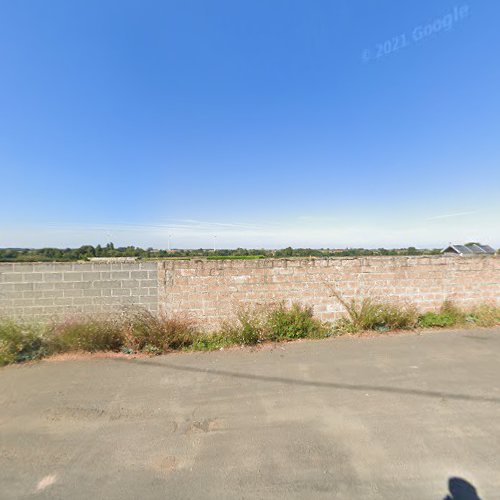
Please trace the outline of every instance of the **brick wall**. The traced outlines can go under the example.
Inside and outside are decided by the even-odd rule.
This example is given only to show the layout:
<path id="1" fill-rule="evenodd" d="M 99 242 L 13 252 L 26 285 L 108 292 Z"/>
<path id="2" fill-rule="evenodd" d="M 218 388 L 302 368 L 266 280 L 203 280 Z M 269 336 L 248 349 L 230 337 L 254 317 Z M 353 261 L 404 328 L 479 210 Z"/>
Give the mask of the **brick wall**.
<path id="1" fill-rule="evenodd" d="M 295 301 L 313 306 L 315 312 L 321 319 L 330 320 L 338 318 L 342 313 L 342 306 L 332 295 L 332 290 L 336 290 L 346 298 L 367 296 L 396 301 L 407 301 L 415 304 L 422 310 L 431 310 L 439 307 L 446 298 L 466 307 L 478 303 L 500 301 L 500 258 L 491 256 L 479 257 L 432 256 L 428 257 L 376 257 L 308 259 L 216 260 L 203 260 L 120 263 L 68 263 L 0 264 L 0 315 L 41 319 L 79 314 L 107 313 L 119 310 L 125 305 L 136 305 L 145 307 L 151 311 L 169 314 L 188 314 L 207 328 L 217 326 L 221 320 L 231 318 L 240 304 L 277 302 L 283 300 L 288 303 Z"/>
<path id="2" fill-rule="evenodd" d="M 216 326 L 221 319 L 231 318 L 239 304 L 266 303 L 283 300 L 288 303 L 295 301 L 313 306 L 315 313 L 321 318 L 327 320 L 337 319 L 343 312 L 341 304 L 332 295 L 332 288 L 346 298 L 369 296 L 386 300 L 411 302 L 424 311 L 438 308 L 445 299 L 450 299 L 465 307 L 482 302 L 498 302 L 500 298 L 500 259 L 491 256 L 466 258 L 451 256 L 432 256 L 428 257 L 373 257 L 314 259 L 300 259 L 164 261 L 159 264 L 159 311 L 169 314 L 188 312 L 191 316 L 202 321 L 205 326 Z"/>
<path id="3" fill-rule="evenodd" d="M 106 313 L 119 310 L 122 306 L 135 304 L 156 312 L 158 307 L 158 279 L 156 262 L 134 263 L 100 263 L 0 263 L 0 316 L 44 319 L 81 314 Z"/>

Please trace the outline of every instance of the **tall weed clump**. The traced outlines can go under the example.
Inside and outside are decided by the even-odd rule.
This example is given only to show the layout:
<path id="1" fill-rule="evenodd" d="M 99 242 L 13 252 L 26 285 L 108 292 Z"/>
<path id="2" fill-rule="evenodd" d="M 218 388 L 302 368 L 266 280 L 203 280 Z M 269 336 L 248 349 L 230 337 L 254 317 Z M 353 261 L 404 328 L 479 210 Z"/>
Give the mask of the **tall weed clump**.
<path id="1" fill-rule="evenodd" d="M 408 304 L 396 304 L 377 300 L 369 297 L 365 297 L 361 299 L 354 298 L 349 301 L 343 298 L 338 292 L 334 292 L 334 295 L 344 308 L 346 312 L 346 316 L 339 321 L 337 325 L 338 330 L 350 333 L 354 333 L 367 330 L 383 331 L 401 329 L 412 329 L 417 325 L 418 319 L 418 314 L 415 306 Z"/>
<path id="2" fill-rule="evenodd" d="M 48 344 L 51 353 L 59 353 L 73 351 L 84 351 L 88 352 L 107 351 L 117 351 L 124 345 L 124 333 L 121 321 L 114 317 L 106 319 L 88 318 L 79 318 L 71 319 L 61 323 L 57 323 L 52 326 Z"/>
<path id="3" fill-rule="evenodd" d="M 469 317 L 477 326 L 484 327 L 491 327 L 500 324 L 500 308 L 490 304 L 484 304 L 475 307 L 470 311 Z"/>
<path id="4" fill-rule="evenodd" d="M 276 341 L 291 340 L 302 338 L 324 338 L 330 333 L 331 327 L 326 323 L 322 322 L 316 318 L 314 316 L 312 307 L 294 303 L 291 307 L 287 307 L 282 303 L 270 310 L 267 317 L 268 339 Z"/>
<path id="5" fill-rule="evenodd" d="M 324 338 L 330 334 L 330 326 L 314 317 L 312 308 L 295 303 L 290 306 L 281 303 L 271 305 L 243 307 L 238 310 L 235 321 L 224 323 L 220 331 L 215 333 L 209 334 L 197 339 L 193 347 L 199 346 L 207 349 L 211 347 L 216 348 L 231 345 L 253 345 L 266 341 L 284 341 L 302 338 Z"/>
<path id="6" fill-rule="evenodd" d="M 474 307 L 467 311 L 460 308 L 450 300 L 446 300 L 443 304 L 438 312 L 429 312 L 422 314 L 419 318 L 419 326 L 423 328 L 440 328 L 458 326 L 464 326 L 468 325 L 472 326 L 489 327 L 494 326 L 500 323 L 500 308 L 494 305 L 488 304 L 484 304 Z"/>
<path id="7" fill-rule="evenodd" d="M 163 317 L 159 317 L 148 311 L 143 309 L 127 311 L 122 318 L 122 325 L 124 344 L 126 348 L 136 351 L 143 351 L 151 353 L 161 353 L 166 351 L 190 346 L 198 334 L 196 326 L 194 322 L 186 318 L 180 317 L 171 318 Z"/>
<path id="8" fill-rule="evenodd" d="M 44 357 L 48 352 L 46 334 L 44 326 L 34 324 L 17 322 L 13 320 L 5 319 L 0 319 L 0 366 L 8 364 L 38 359 Z"/>

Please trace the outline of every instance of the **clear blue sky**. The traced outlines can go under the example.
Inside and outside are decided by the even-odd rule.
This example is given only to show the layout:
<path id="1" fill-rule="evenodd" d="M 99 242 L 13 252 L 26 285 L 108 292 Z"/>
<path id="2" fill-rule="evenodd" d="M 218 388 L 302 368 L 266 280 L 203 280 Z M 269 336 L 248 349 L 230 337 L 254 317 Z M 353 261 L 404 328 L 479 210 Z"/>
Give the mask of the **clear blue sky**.
<path id="1" fill-rule="evenodd" d="M 175 247 L 211 247 L 215 234 L 218 247 L 349 246 L 437 246 L 474 239 L 500 246 L 500 1 L 301 0 L 62 1 L 0 0 L 0 246 L 74 246 L 103 243 L 166 247 L 169 233 Z M 376 58 L 385 41 L 386 54 Z"/>

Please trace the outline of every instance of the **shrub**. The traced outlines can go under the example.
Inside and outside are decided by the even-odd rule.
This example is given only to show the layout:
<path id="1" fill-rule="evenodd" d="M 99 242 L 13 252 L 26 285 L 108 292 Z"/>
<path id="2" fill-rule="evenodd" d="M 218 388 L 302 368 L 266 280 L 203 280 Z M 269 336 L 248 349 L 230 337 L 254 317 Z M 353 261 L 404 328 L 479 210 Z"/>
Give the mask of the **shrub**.
<path id="1" fill-rule="evenodd" d="M 266 335 L 266 321 L 267 311 L 262 307 L 257 306 L 253 308 L 239 309 L 237 316 L 237 322 L 236 326 L 224 328 L 223 332 L 229 341 L 234 341 L 241 344 L 252 345 L 265 339 Z"/>
<path id="2" fill-rule="evenodd" d="M 450 300 L 445 300 L 442 305 L 440 309 L 440 313 L 454 319 L 456 324 L 465 322 L 467 317 L 466 313 Z"/>
<path id="3" fill-rule="evenodd" d="M 340 320 L 339 324 L 337 325 L 339 329 L 352 333 L 365 330 L 372 330 L 385 331 L 393 329 L 410 329 L 416 327 L 418 315 L 415 307 L 407 304 L 399 305 L 388 303 L 380 302 L 370 298 L 364 298 L 360 300 L 353 299 L 349 302 L 336 295 L 339 300 L 346 310 L 347 316 Z"/>
<path id="4" fill-rule="evenodd" d="M 122 327 L 119 321 L 115 318 L 103 320 L 103 319 L 84 318 L 67 321 L 53 326 L 49 342 L 51 352 L 86 351 L 90 352 L 103 351 L 118 351 L 124 345 L 124 335 Z"/>
<path id="5" fill-rule="evenodd" d="M 451 316 L 439 313 L 428 312 L 419 316 L 418 325 L 423 328 L 444 327 L 449 327 L 455 325 L 455 319 Z"/>
<path id="6" fill-rule="evenodd" d="M 190 348 L 194 350 L 207 351 L 216 350 L 233 345 L 238 343 L 235 339 L 224 334 L 220 332 L 201 334 L 194 339 L 192 344 L 191 344 Z"/>
<path id="7" fill-rule="evenodd" d="M 138 351 L 142 350 L 151 353 L 160 353 L 165 352 L 171 349 L 178 349 L 191 345 L 197 333 L 194 323 L 188 319 L 180 318 L 172 318 L 158 317 L 146 310 L 139 309 L 127 311 L 122 318 L 122 327 L 125 346 Z"/>
<path id="8" fill-rule="evenodd" d="M 268 332 L 267 337 L 271 340 L 279 341 L 284 340 L 291 340 L 301 338 L 322 338 L 328 336 L 330 329 L 326 324 L 313 317 L 313 308 L 295 303 L 289 308 L 285 307 L 284 304 L 280 304 L 269 312 L 267 319 Z"/>
<path id="9" fill-rule="evenodd" d="M 19 323 L 12 320 L 0 320 L 0 366 L 8 364 L 38 359 L 47 354 L 47 348 L 44 328 L 35 324 Z"/>
<path id="10" fill-rule="evenodd" d="M 500 308 L 490 305 L 485 304 L 473 308 L 469 315 L 467 316 L 467 320 L 481 327 L 489 327 L 494 326 L 500 323 Z"/>
<path id="11" fill-rule="evenodd" d="M 430 312 L 420 315 L 418 321 L 418 325 L 423 328 L 440 327 L 450 327 L 459 324 L 464 324 L 467 320 L 467 314 L 456 306 L 453 302 L 447 300 L 442 305 L 438 313 Z"/>

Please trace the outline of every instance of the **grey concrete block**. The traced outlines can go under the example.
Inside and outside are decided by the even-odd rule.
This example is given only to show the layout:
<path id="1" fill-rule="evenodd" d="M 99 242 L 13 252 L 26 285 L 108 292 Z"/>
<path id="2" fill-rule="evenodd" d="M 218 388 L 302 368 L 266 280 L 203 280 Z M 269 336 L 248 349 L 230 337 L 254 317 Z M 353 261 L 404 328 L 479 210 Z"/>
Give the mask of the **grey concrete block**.
<path id="1" fill-rule="evenodd" d="M 93 284 L 93 288 L 101 289 L 102 288 L 106 288 L 110 289 L 115 288 L 121 288 L 121 281 L 117 280 L 111 280 L 109 281 L 96 281 L 92 282 Z"/>
<path id="2" fill-rule="evenodd" d="M 159 285 L 158 284 L 157 280 L 141 280 L 140 283 L 141 288 L 155 288 Z"/>
<path id="3" fill-rule="evenodd" d="M 130 278 L 133 279 L 147 279 L 149 278 L 148 273 L 148 271 L 139 271 L 135 270 L 137 271 L 131 271 L 130 274 Z"/>
<path id="4" fill-rule="evenodd" d="M 26 282 L 36 282 L 43 281 L 43 274 L 41 273 L 23 273 L 23 281 Z"/>
<path id="5" fill-rule="evenodd" d="M 119 288 L 117 289 L 112 289 L 111 291 L 111 295 L 114 296 L 131 296 L 130 289 L 125 289 Z"/>
<path id="6" fill-rule="evenodd" d="M 86 297 L 90 297 L 101 296 L 101 291 L 100 289 L 90 288 L 92 289 L 83 290 L 83 296 Z"/>
<path id="7" fill-rule="evenodd" d="M 22 273 L 10 272 L 6 273 L 4 273 L 0 274 L 0 281 L 3 283 L 8 283 L 21 282 L 23 281 L 23 277 Z"/>
<path id="8" fill-rule="evenodd" d="M 128 271 L 112 271 L 111 276 L 112 279 L 115 280 L 123 280 L 130 279 L 130 272 Z"/>
<path id="9" fill-rule="evenodd" d="M 137 270 L 141 269 L 141 264 L 137 262 L 133 263 L 122 263 L 121 266 L 121 270 L 125 270 L 130 271 Z"/>
<path id="10" fill-rule="evenodd" d="M 130 296 L 111 296 L 113 297 L 109 297 L 106 299 L 112 303 L 110 304 L 126 306 L 135 304 L 135 298 Z"/>
<path id="11" fill-rule="evenodd" d="M 14 287 L 19 284 L 15 283 L 0 283 L 0 296 L 11 295 L 14 293 L 15 289 Z M 19 290 L 22 291 L 24 290 Z"/>
<path id="12" fill-rule="evenodd" d="M 58 263 L 54 263 L 54 268 L 55 272 L 60 272 L 71 271 L 72 269 L 73 263 L 66 263 L 56 262 Z"/>
<path id="13" fill-rule="evenodd" d="M 54 299 L 54 305 L 61 306 L 71 306 L 73 303 L 73 299 L 71 298 L 58 298 Z"/>
<path id="14" fill-rule="evenodd" d="M 85 281 L 93 281 L 101 279 L 100 273 L 95 271 L 89 271 L 87 272 L 83 272 L 82 275 L 82 280 Z"/>
<path id="15" fill-rule="evenodd" d="M 60 290 L 66 290 L 73 289 L 77 283 L 69 282 L 65 281 L 67 282 L 53 282 L 53 289 Z"/>
<path id="16" fill-rule="evenodd" d="M 74 289 L 70 290 L 64 290 L 63 293 L 65 298 L 82 297 L 84 292 L 84 290 L 80 289 Z"/>
<path id="17" fill-rule="evenodd" d="M 17 298 L 13 300 L 13 306 L 17 307 L 18 306 L 22 307 L 33 306 L 35 305 L 34 299 L 29 299 Z"/>
<path id="18" fill-rule="evenodd" d="M 35 263 L 33 266 L 33 272 L 43 273 L 48 272 L 55 272 L 56 267 L 54 263 Z"/>
<path id="19" fill-rule="evenodd" d="M 73 304 L 76 305 L 80 306 L 84 305 L 91 304 L 93 297 L 77 297 L 73 298 Z"/>
<path id="20" fill-rule="evenodd" d="M 45 306 L 53 306 L 54 304 L 54 298 L 46 298 L 40 297 L 42 298 L 37 298 L 36 302 L 38 305 Z"/>
<path id="21" fill-rule="evenodd" d="M 82 282 L 77 282 L 71 283 L 72 287 L 71 288 L 76 290 L 77 289 L 81 289 L 81 290 L 85 289 L 94 288 L 94 283 L 96 282 L 90 281 L 80 281 Z"/>
<path id="22" fill-rule="evenodd" d="M 92 263 L 88 262 L 77 262 L 79 263 L 74 263 L 73 262 L 71 271 L 77 271 L 88 272 L 93 270 L 92 267 Z"/>
<path id="23" fill-rule="evenodd" d="M 62 281 L 63 275 L 62 273 L 58 272 L 49 272 L 47 273 L 43 273 L 43 281 L 48 282 L 57 282 Z"/>
<path id="24" fill-rule="evenodd" d="M 33 317 L 37 317 L 43 314 L 44 312 L 44 307 L 39 305 L 36 305 L 30 308 L 30 315 Z"/>
<path id="25" fill-rule="evenodd" d="M 35 284 L 44 285 L 44 283 L 15 283 L 13 284 L 12 284 L 14 293 L 15 292 L 22 292 L 35 290 Z"/>
<path id="26" fill-rule="evenodd" d="M 16 272 L 28 273 L 32 273 L 33 272 L 34 264 L 32 263 L 14 263 L 13 271 Z"/>
<path id="27" fill-rule="evenodd" d="M 63 275 L 63 281 L 75 282 L 76 281 L 80 282 L 83 281 L 83 273 L 79 272 L 64 272 Z"/>
<path id="28" fill-rule="evenodd" d="M 42 291 L 41 293 L 43 298 L 56 298 L 63 297 L 64 295 L 64 291 L 62 290 L 49 290 L 47 291 Z"/>
<path id="29" fill-rule="evenodd" d="M 121 287 L 124 288 L 130 288 L 128 289 L 136 288 L 140 287 L 140 283 L 139 280 L 133 279 L 129 279 L 131 280 L 125 280 L 121 281 Z"/>
<path id="30" fill-rule="evenodd" d="M 139 303 L 142 304 L 157 304 L 158 302 L 158 301 L 157 297 L 153 296 L 140 296 L 139 299 Z"/>
<path id="31" fill-rule="evenodd" d="M 92 269 L 93 271 L 104 272 L 110 272 L 111 270 L 111 264 L 107 263 L 99 263 L 93 262 L 92 265 Z"/>
<path id="32" fill-rule="evenodd" d="M 18 286 L 27 286 L 25 287 L 31 286 L 33 290 L 44 291 L 49 290 L 53 290 L 54 288 L 54 283 L 50 282 L 36 282 L 31 284 L 29 283 L 24 283 Z"/>

